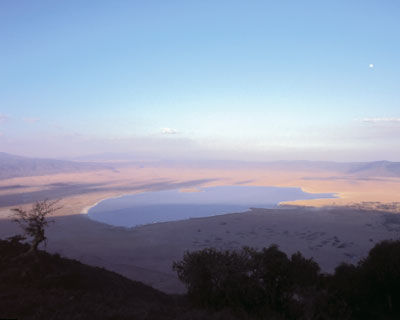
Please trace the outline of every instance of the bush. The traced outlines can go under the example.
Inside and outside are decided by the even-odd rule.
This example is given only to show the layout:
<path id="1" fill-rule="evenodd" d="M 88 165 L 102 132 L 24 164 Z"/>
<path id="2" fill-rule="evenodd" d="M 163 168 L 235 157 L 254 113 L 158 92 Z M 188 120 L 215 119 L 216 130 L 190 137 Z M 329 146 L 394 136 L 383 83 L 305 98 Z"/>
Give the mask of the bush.
<path id="1" fill-rule="evenodd" d="M 188 295 L 192 302 L 203 307 L 220 309 L 228 307 L 238 311 L 245 311 L 253 315 L 271 314 L 298 314 L 302 309 L 303 294 L 306 292 L 305 288 L 313 287 L 317 283 L 319 272 L 319 266 L 311 259 L 305 259 L 300 253 L 296 253 L 289 259 L 286 254 L 279 250 L 277 246 L 273 245 L 260 251 L 250 248 L 244 248 L 239 251 L 219 251 L 215 249 L 205 249 L 201 251 L 185 253 L 182 261 L 174 263 L 173 268 L 177 273 L 180 280 L 184 282 L 188 290 Z"/>
<path id="2" fill-rule="evenodd" d="M 327 293 L 324 302 L 320 302 L 322 308 L 329 310 L 328 314 L 333 318 L 352 319 L 400 319 L 400 241 L 384 241 L 377 244 L 374 248 L 370 250 L 369 255 L 356 266 L 347 264 L 342 264 L 335 269 L 334 275 L 326 277 L 325 289 Z"/>
<path id="3" fill-rule="evenodd" d="M 48 227 L 49 223 L 54 221 L 46 219 L 48 216 L 54 213 L 62 207 L 57 207 L 57 201 L 42 200 L 44 201 L 38 201 L 33 204 L 31 209 L 27 211 L 21 208 L 13 208 L 13 221 L 17 223 L 21 227 L 24 232 L 26 236 L 30 237 L 31 241 L 31 245 L 30 252 L 37 254 L 38 247 L 43 241 L 46 245 L 47 238 L 45 235 L 45 228 Z M 18 236 L 18 235 L 12 238 L 16 241 L 26 239 L 24 236 Z"/>
<path id="4" fill-rule="evenodd" d="M 172 267 L 177 273 L 180 280 L 184 282 L 187 286 L 189 296 L 197 305 L 218 308 L 225 306 L 235 306 L 242 297 L 243 284 L 246 282 L 248 268 L 246 256 L 242 253 L 223 251 L 218 251 L 213 248 L 191 253 L 187 252 L 181 262 L 175 262 Z"/>
<path id="5" fill-rule="evenodd" d="M 400 319 L 400 241 L 383 241 L 371 249 L 368 256 L 357 265 L 342 264 L 337 267 L 333 275 L 321 275 L 318 264 L 311 259 L 306 259 L 298 252 L 292 255 L 290 259 L 274 245 L 259 251 L 248 247 L 238 251 L 219 251 L 215 249 L 205 249 L 201 251 L 186 253 L 182 261 L 174 263 L 174 268 L 178 273 L 178 277 L 186 284 L 190 300 L 199 306 L 220 310 L 227 308 L 260 318 L 276 319 Z"/>
<path id="6" fill-rule="evenodd" d="M 367 258 L 359 263 L 359 267 L 362 279 L 361 285 L 365 295 L 365 306 L 368 306 L 376 315 L 384 315 L 395 314 L 400 316 L 400 241 L 383 241 L 375 246 L 370 252 Z"/>

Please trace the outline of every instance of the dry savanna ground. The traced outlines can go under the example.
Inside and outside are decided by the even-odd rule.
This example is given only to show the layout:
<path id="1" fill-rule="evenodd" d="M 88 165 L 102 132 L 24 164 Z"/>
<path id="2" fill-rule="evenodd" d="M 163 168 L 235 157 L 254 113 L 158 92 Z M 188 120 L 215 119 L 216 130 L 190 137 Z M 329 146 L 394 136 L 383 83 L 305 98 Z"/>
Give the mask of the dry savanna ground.
<path id="1" fill-rule="evenodd" d="M 181 259 L 185 251 L 213 247 L 224 249 L 234 249 L 246 245 L 260 248 L 275 243 L 289 254 L 298 250 L 308 257 L 313 257 L 321 266 L 324 271 L 331 272 L 337 264 L 343 261 L 353 263 L 364 257 L 372 246 L 380 240 L 399 237 L 400 231 L 400 219 L 394 212 L 399 212 L 399 202 L 400 178 L 370 178 L 343 177 L 334 172 L 275 171 L 253 169 L 219 169 L 160 167 L 135 167 L 74 174 L 60 174 L 0 180 L 0 238 L 10 236 L 18 232 L 17 226 L 7 219 L 13 207 L 28 206 L 35 201 L 43 199 L 59 199 L 63 207 L 54 218 L 56 222 L 48 230 L 48 250 L 93 265 L 104 267 L 168 292 L 182 292 L 183 288 L 171 268 L 172 262 Z M 301 187 L 305 192 L 320 193 L 335 193 L 339 198 L 332 199 L 297 201 L 292 203 L 311 207 L 292 207 L 284 209 L 255 209 L 246 213 L 231 214 L 198 219 L 152 224 L 129 229 L 110 226 L 90 220 L 82 213 L 102 199 L 137 192 L 170 189 L 191 190 L 206 186 L 229 185 L 233 184 L 267 186 L 282 186 Z M 387 212 L 373 210 L 379 208 Z"/>
<path id="2" fill-rule="evenodd" d="M 77 214 L 105 198 L 119 196 L 125 194 L 147 191 L 173 188 L 182 190 L 210 186 L 240 184 L 245 185 L 295 187 L 301 187 L 305 192 L 316 193 L 335 193 L 338 198 L 330 199 L 303 200 L 288 202 L 290 204 L 314 206 L 352 205 L 365 203 L 367 207 L 376 202 L 388 205 L 392 204 L 391 211 L 396 210 L 394 203 L 399 202 L 400 184 L 400 178 L 380 177 L 359 178 L 341 175 L 335 172 L 284 171 L 252 169 L 209 169 L 185 167 L 142 167 L 135 166 L 122 168 L 115 170 L 105 170 L 81 173 L 58 174 L 33 177 L 26 177 L 0 180 L 0 209 L 7 209 L 17 206 L 28 205 L 37 200 L 47 199 L 60 199 L 64 208 L 57 213 L 61 215 Z"/>

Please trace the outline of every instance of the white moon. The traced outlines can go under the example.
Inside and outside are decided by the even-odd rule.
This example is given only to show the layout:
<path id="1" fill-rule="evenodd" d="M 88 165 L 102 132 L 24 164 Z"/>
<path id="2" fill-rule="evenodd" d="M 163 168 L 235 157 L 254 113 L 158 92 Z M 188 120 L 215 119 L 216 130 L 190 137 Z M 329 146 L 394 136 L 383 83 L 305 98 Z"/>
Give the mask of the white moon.
<path id="1" fill-rule="evenodd" d="M 374 68 L 374 64 L 369 64 L 369 68 Z"/>

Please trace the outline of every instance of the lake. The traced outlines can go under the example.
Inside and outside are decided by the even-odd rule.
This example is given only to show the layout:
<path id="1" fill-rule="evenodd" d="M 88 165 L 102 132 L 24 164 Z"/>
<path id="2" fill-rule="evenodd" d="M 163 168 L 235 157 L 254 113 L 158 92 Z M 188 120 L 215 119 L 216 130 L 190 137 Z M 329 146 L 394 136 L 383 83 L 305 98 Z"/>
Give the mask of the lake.
<path id="1" fill-rule="evenodd" d="M 179 190 L 171 190 L 148 192 L 107 199 L 100 202 L 89 210 L 88 215 L 93 220 L 116 226 L 131 227 L 158 222 L 172 221 L 238 212 L 244 212 L 251 208 L 276 208 L 280 202 L 287 201 L 324 198 L 335 198 L 335 194 L 327 193 L 312 194 L 304 192 L 300 188 L 290 187 L 242 186 L 218 186 L 214 187 L 201 188 L 198 192 L 183 192 Z"/>

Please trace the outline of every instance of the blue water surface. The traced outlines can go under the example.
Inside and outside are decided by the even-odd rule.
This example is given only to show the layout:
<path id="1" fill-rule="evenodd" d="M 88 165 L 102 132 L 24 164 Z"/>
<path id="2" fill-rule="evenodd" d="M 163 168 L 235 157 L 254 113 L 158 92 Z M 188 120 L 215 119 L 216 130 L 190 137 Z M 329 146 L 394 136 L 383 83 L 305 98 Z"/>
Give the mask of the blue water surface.
<path id="1" fill-rule="evenodd" d="M 101 222 L 116 226 L 130 227 L 157 222 L 171 221 L 210 216 L 236 212 L 242 212 L 246 211 L 250 208 L 276 208 L 280 202 L 285 201 L 325 198 L 334 198 L 336 195 L 329 193 L 323 193 L 313 194 L 304 192 L 300 188 L 290 187 L 241 186 L 217 186 L 204 188 L 196 192 L 182 192 L 179 190 L 172 190 L 148 192 L 124 196 L 117 198 L 106 199 L 89 210 L 88 214 L 91 219 Z"/>

